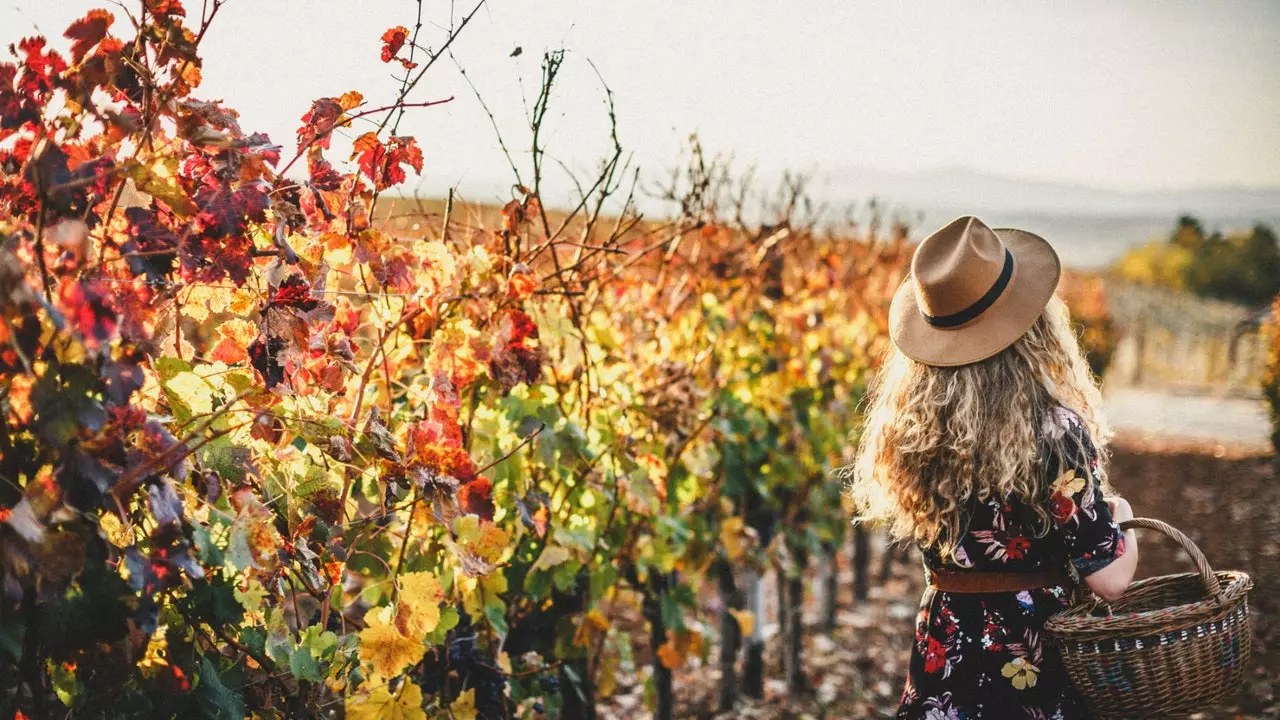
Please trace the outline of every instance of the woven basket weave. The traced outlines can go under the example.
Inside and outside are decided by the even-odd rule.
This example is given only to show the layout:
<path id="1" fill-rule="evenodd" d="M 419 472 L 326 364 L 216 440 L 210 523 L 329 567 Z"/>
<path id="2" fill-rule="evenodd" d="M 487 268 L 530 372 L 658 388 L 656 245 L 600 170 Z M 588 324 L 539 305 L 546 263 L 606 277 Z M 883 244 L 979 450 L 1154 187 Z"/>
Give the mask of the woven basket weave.
<path id="1" fill-rule="evenodd" d="M 1213 572 L 1201 551 L 1180 531 L 1156 519 L 1134 519 L 1121 524 L 1122 529 L 1139 528 L 1157 530 L 1176 540 L 1195 562 L 1198 572 L 1148 578 L 1133 583 L 1122 598 L 1109 606 L 1094 597 L 1050 618 L 1044 627 L 1059 651 L 1066 672 L 1092 712 L 1102 720 L 1176 717 L 1199 711 L 1234 694 L 1241 684 L 1252 650 L 1252 622 L 1247 601 L 1252 581 L 1245 572 Z"/>

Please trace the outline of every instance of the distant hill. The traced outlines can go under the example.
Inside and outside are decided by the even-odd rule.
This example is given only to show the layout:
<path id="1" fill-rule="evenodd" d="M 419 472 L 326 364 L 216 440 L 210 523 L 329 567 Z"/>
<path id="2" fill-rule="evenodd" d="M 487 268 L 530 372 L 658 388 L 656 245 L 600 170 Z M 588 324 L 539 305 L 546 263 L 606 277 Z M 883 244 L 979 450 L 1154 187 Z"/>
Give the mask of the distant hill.
<path id="1" fill-rule="evenodd" d="M 1280 187 L 1266 188 L 1209 187 L 1135 192 L 1114 190 L 1078 184 L 1016 178 L 956 168 L 910 173 L 885 172 L 861 167 L 818 174 L 813 192 L 823 200 L 838 205 L 877 196 L 893 213 L 909 221 L 917 232 L 927 232 L 960 214 L 976 214 L 995 226 L 1017 226 L 1042 235 L 1056 245 L 1068 266 L 1097 267 L 1112 263 L 1127 248 L 1168 234 L 1180 214 L 1189 213 L 1198 216 L 1210 230 L 1230 231 L 1263 222 L 1280 229 Z"/>

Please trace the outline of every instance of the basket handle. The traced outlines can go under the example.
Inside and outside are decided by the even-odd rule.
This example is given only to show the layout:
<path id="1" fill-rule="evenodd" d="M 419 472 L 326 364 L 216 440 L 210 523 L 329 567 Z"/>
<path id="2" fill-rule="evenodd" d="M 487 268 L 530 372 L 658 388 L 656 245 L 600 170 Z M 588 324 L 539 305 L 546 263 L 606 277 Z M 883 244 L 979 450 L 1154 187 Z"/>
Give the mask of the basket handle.
<path id="1" fill-rule="evenodd" d="M 1135 518 L 1120 523 L 1120 529 L 1125 530 L 1142 528 L 1159 531 L 1171 538 L 1180 545 L 1185 552 L 1192 558 L 1208 596 L 1221 600 L 1223 595 L 1221 585 L 1216 575 L 1211 568 L 1206 557 L 1190 538 L 1174 527 L 1160 520 L 1149 518 Z"/>

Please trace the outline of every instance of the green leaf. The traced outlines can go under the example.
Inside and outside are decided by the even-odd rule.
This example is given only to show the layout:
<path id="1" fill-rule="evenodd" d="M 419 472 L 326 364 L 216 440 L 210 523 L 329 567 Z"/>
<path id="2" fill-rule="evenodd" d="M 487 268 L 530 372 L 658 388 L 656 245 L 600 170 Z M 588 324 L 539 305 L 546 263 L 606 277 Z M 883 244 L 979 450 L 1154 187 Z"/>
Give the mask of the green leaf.
<path id="1" fill-rule="evenodd" d="M 661 617 L 664 625 L 667 630 L 677 630 L 684 629 L 685 625 L 682 611 L 676 598 L 670 594 L 662 596 L 661 609 Z"/>
<path id="2" fill-rule="evenodd" d="M 50 676 L 55 693 L 65 707 L 75 707 L 77 698 L 83 689 L 73 670 L 68 670 L 66 663 L 55 663 L 49 662 Z"/>
<path id="3" fill-rule="evenodd" d="M 289 661 L 290 671 L 296 678 L 313 682 L 319 682 L 323 680 L 323 675 L 320 667 L 310 648 L 300 647 L 291 654 Z"/>
<path id="4" fill-rule="evenodd" d="M 581 563 L 577 561 L 569 561 L 556 566 L 552 573 L 552 580 L 555 587 L 563 592 L 567 592 L 575 586 L 578 573 L 581 567 Z"/>
<path id="5" fill-rule="evenodd" d="M 193 366 L 188 362 L 179 358 L 171 357 L 162 357 L 157 359 L 153 362 L 153 366 L 159 377 L 161 384 L 166 383 L 178 374 L 182 372 L 192 372 Z"/>
<path id="6" fill-rule="evenodd" d="M 222 551 L 213 540 L 208 528 L 197 525 L 193 532 L 193 537 L 200 562 L 205 565 L 215 567 L 222 566 L 225 559 Z"/>
<path id="7" fill-rule="evenodd" d="M 457 626 L 460 619 L 458 612 L 454 607 L 447 607 L 441 611 L 440 619 L 438 624 L 434 630 L 426 636 L 426 643 L 429 645 L 439 645 L 445 642 L 448 632 Z"/>
<path id="8" fill-rule="evenodd" d="M 215 471 L 223 480 L 232 485 L 240 484 L 252 468 L 250 449 L 235 444 L 230 435 L 224 435 L 203 446 L 197 453 L 202 465 Z"/>
<path id="9" fill-rule="evenodd" d="M 131 179 L 138 190 L 164 202 L 180 217 L 187 217 L 195 212 L 196 208 L 177 181 L 179 158 L 175 156 L 158 157 L 149 166 L 135 161 L 127 163 L 124 167 L 124 174 Z"/>
<path id="10" fill-rule="evenodd" d="M 195 687 L 192 694 L 195 701 L 192 705 L 200 717 L 210 720 L 241 720 L 247 715 L 243 697 L 239 691 L 230 687 L 219 672 L 216 663 L 207 657 L 202 657 Z"/>
<path id="11" fill-rule="evenodd" d="M 235 596 L 235 588 L 218 574 L 213 574 L 206 580 L 194 581 L 191 590 L 178 602 L 179 608 L 188 621 L 203 622 L 216 627 L 239 624 L 244 617 L 244 609 Z"/>
<path id="12" fill-rule="evenodd" d="M 499 634 L 504 636 L 508 634 L 509 630 L 505 617 L 505 607 L 499 605 L 487 604 L 484 609 L 485 615 L 491 625 Z"/>
<path id="13" fill-rule="evenodd" d="M 227 565 L 238 571 L 243 571 L 254 567 L 252 550 L 249 545 L 245 524 L 237 523 L 232 526 L 230 539 L 226 553 Z"/>
<path id="14" fill-rule="evenodd" d="M 329 651 L 336 647 L 338 640 L 337 635 L 331 631 L 322 631 L 318 625 L 312 625 L 305 630 L 300 641 L 300 645 L 310 648 L 315 656 L 323 659 Z"/>

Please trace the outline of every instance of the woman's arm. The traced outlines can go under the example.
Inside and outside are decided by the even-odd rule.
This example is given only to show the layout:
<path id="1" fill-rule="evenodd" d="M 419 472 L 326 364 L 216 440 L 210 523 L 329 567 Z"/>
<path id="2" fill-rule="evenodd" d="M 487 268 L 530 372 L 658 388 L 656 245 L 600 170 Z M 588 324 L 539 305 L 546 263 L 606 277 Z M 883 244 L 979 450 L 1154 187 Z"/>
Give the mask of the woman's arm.
<path id="1" fill-rule="evenodd" d="M 1123 554 L 1105 567 L 1085 577 L 1085 581 L 1092 591 L 1104 599 L 1113 602 L 1121 598 L 1129 586 L 1135 574 L 1139 556 L 1136 531 L 1131 529 L 1125 532 L 1125 549 Z M 1122 498 L 1116 497 L 1107 500 L 1115 522 L 1120 523 L 1134 518 L 1133 512 L 1128 502 Z"/>

